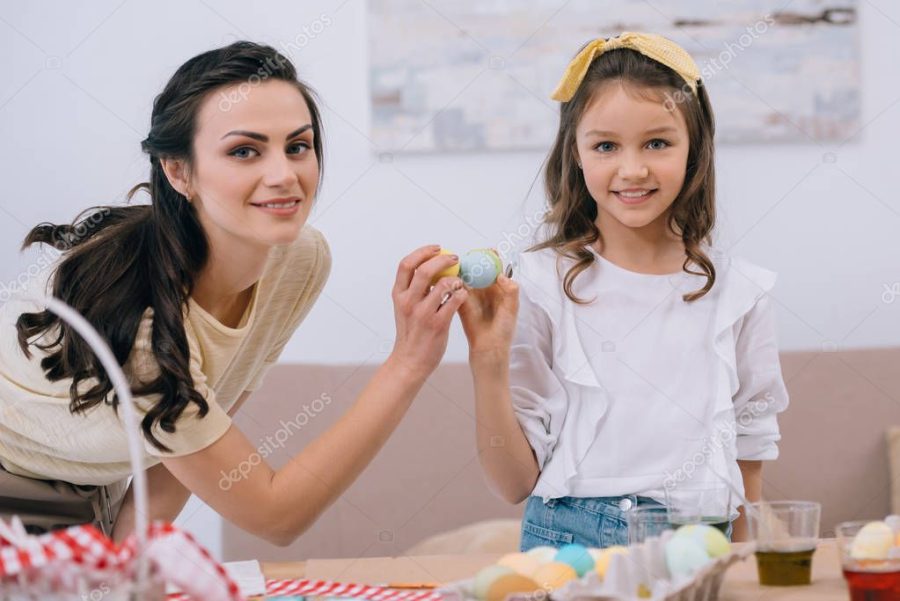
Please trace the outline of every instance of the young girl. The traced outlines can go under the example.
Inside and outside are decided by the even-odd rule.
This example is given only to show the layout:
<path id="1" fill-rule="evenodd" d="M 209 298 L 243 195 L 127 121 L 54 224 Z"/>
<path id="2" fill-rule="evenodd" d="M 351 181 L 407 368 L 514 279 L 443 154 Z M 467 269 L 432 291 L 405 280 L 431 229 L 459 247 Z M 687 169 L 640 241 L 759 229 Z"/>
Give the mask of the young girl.
<path id="1" fill-rule="evenodd" d="M 309 89 L 298 80 L 293 65 L 271 47 L 241 42 L 193 57 L 180 67 L 154 102 L 149 136 L 142 143 L 150 161 L 149 205 L 96 208 L 75 225 L 40 224 L 29 233 L 25 243 L 59 244 L 65 251 L 49 282 L 52 293 L 82 313 L 103 335 L 131 381 L 143 419 L 151 519 L 174 520 L 192 492 L 235 525 L 277 544 L 289 544 L 353 482 L 394 430 L 446 348 L 449 323 L 467 294 L 458 278 L 444 278 L 431 290 L 431 279 L 458 259 L 439 254 L 439 246 L 422 247 L 401 261 L 393 290 L 397 333 L 393 352 L 345 415 L 280 469 L 272 469 L 230 419 L 260 383 L 320 294 L 330 269 L 330 254 L 323 236 L 306 224 L 321 176 L 323 143 L 319 113 Z M 126 440 L 109 377 L 89 348 L 71 328 L 24 296 L 8 301 L 0 313 L 0 516 L 20 515 L 33 530 L 91 521 L 120 539 L 132 529 L 133 500 L 123 484 L 130 473 Z M 296 400 L 299 413 L 326 401 L 299 385 Z"/>
<path id="2" fill-rule="evenodd" d="M 725 487 L 716 474 L 729 478 L 752 502 L 761 495 L 761 461 L 776 459 L 779 436 L 776 414 L 788 405 L 775 340 L 773 305 L 768 295 L 776 280 L 773 273 L 716 251 L 709 244 L 715 216 L 713 143 L 714 123 L 708 97 L 693 59 L 675 43 L 655 35 L 625 33 L 616 38 L 591 42 L 572 62 L 553 98 L 561 101 L 559 130 L 544 170 L 550 237 L 520 257 L 515 282 L 504 277 L 491 289 L 472 292 L 460 313 L 470 346 L 470 364 L 475 383 L 478 441 L 482 465 L 501 497 L 515 504 L 529 497 L 522 525 L 522 549 L 573 542 L 602 547 L 627 543 L 627 513 L 636 506 L 665 504 L 667 490 L 685 490 L 691 483 Z M 743 522 L 735 522 L 735 538 L 744 537 Z M 737 502 L 732 502 L 728 517 L 737 516 Z"/>

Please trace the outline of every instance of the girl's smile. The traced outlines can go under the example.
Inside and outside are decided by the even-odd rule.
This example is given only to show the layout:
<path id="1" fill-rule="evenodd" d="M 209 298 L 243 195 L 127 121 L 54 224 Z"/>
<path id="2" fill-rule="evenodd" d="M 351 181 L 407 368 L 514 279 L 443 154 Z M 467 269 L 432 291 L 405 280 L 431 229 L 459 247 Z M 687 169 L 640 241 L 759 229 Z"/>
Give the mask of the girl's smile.
<path id="1" fill-rule="evenodd" d="M 577 151 L 588 191 L 597 204 L 597 224 L 601 231 L 622 227 L 633 229 L 661 223 L 681 191 L 685 178 L 689 147 L 687 127 L 684 117 L 677 109 L 667 109 L 664 103 L 653 97 L 653 91 L 636 90 L 613 82 L 597 92 L 578 123 L 576 137 Z"/>

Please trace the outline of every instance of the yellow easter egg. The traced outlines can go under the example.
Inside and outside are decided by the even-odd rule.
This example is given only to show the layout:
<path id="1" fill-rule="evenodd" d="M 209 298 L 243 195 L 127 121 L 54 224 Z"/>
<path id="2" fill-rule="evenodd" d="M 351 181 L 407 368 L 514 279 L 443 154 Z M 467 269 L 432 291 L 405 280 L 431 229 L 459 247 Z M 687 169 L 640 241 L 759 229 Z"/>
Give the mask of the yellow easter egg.
<path id="1" fill-rule="evenodd" d="M 613 546 L 601 550 L 597 557 L 595 559 L 595 570 L 601 578 L 605 578 L 612 556 L 620 554 L 624 555 L 629 553 L 627 548 L 623 546 Z"/>
<path id="2" fill-rule="evenodd" d="M 499 576 L 489 587 L 484 601 L 504 601 L 508 595 L 515 593 L 531 593 L 538 590 L 540 587 L 534 580 L 517 573 L 512 573 Z"/>
<path id="3" fill-rule="evenodd" d="M 497 563 L 497 565 L 507 567 L 520 574 L 527 576 L 531 576 L 539 566 L 540 562 L 538 558 L 524 553 L 511 553 L 502 557 Z"/>
<path id="4" fill-rule="evenodd" d="M 502 566 L 492 565 L 484 568 L 477 573 L 473 582 L 472 591 L 477 598 L 483 600 L 487 597 L 488 591 L 497 579 L 505 575 L 514 574 L 515 572 L 509 568 Z"/>
<path id="5" fill-rule="evenodd" d="M 435 285 L 442 277 L 458 277 L 460 272 L 460 263 L 458 262 L 435 275 L 430 285 Z M 441 255 L 452 255 L 456 253 L 442 248 L 439 253 Z"/>
<path id="6" fill-rule="evenodd" d="M 554 561 L 541 566 L 533 573 L 533 578 L 540 586 L 546 590 L 555 590 L 561 587 L 567 583 L 578 578 L 575 569 L 571 566 L 567 564 Z"/>

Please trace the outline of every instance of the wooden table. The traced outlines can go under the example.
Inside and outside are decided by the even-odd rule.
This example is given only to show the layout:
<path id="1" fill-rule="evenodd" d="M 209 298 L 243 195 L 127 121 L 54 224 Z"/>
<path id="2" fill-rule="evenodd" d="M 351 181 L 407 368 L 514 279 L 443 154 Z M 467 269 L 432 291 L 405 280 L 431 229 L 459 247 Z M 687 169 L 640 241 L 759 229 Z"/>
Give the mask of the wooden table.
<path id="1" fill-rule="evenodd" d="M 267 578 L 305 578 L 369 584 L 428 582 L 445 583 L 472 577 L 479 569 L 495 562 L 500 557 L 496 555 L 477 555 L 473 556 L 434 556 L 316 560 L 301 562 L 263 562 L 262 567 Z M 849 594 L 841 573 L 836 544 L 832 539 L 821 542 L 813 558 L 812 584 L 808 586 L 786 587 L 765 587 L 758 584 L 755 559 L 752 555 L 746 560 L 732 566 L 727 573 L 719 601 L 847 601 Z"/>

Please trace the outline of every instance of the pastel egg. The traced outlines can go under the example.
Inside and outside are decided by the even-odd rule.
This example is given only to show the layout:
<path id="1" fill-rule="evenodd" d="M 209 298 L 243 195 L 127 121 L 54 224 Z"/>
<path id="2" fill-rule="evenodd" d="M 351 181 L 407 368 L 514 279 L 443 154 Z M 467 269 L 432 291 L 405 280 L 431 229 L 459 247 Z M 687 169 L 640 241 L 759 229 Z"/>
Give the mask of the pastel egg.
<path id="1" fill-rule="evenodd" d="M 868 523 L 859 530 L 852 542 L 850 552 L 851 557 L 855 559 L 867 559 L 882 560 L 887 558 L 895 539 L 894 531 L 884 522 L 877 521 Z"/>
<path id="2" fill-rule="evenodd" d="M 703 547 L 691 536 L 674 536 L 665 544 L 665 554 L 666 564 L 672 576 L 692 575 L 711 559 Z"/>
<path id="3" fill-rule="evenodd" d="M 516 573 L 506 566 L 492 565 L 484 568 L 477 573 L 474 579 L 473 586 L 473 593 L 479 599 L 486 599 L 489 590 L 496 580 L 502 576 Z"/>
<path id="4" fill-rule="evenodd" d="M 553 561 L 539 567 L 533 574 L 533 578 L 540 586 L 546 590 L 555 590 L 561 587 L 567 583 L 578 578 L 578 575 L 573 567 L 565 563 Z"/>
<path id="5" fill-rule="evenodd" d="M 562 547 L 555 556 L 554 561 L 564 563 L 572 566 L 579 578 L 594 568 L 595 562 L 584 545 L 576 544 L 569 544 Z"/>
<path id="6" fill-rule="evenodd" d="M 900 535 L 900 516 L 896 515 L 889 515 L 884 520 L 887 525 L 893 530 L 895 534 Z"/>
<path id="7" fill-rule="evenodd" d="M 549 546 L 537 546 L 525 552 L 528 555 L 536 558 L 540 564 L 547 563 L 553 560 L 559 549 Z"/>
<path id="8" fill-rule="evenodd" d="M 513 553 L 503 556 L 497 563 L 497 565 L 506 567 L 522 575 L 529 576 L 539 567 L 540 563 L 536 557 L 523 553 Z"/>
<path id="9" fill-rule="evenodd" d="M 686 525 L 679 528 L 675 531 L 675 536 L 690 536 L 703 546 L 709 556 L 713 558 L 717 558 L 727 555 L 731 552 L 731 545 L 727 538 L 721 531 L 714 527 L 707 524 L 697 524 L 695 525 Z"/>
<path id="10" fill-rule="evenodd" d="M 483 601 L 504 601 L 509 594 L 518 593 L 531 593 L 536 591 L 540 588 L 534 580 L 517 573 L 500 575 L 488 588 Z"/>
<path id="11" fill-rule="evenodd" d="M 479 249 L 470 251 L 462 256 L 459 263 L 460 271 L 460 276 L 467 287 L 474 288 L 486 288 L 492 285 L 502 270 L 502 263 L 496 252 L 490 249 Z"/>
<path id="12" fill-rule="evenodd" d="M 600 550 L 598 555 L 595 559 L 595 570 L 601 578 L 605 578 L 609 565 L 614 555 L 627 555 L 629 552 L 628 548 L 621 546 L 612 546 L 607 548 Z"/>
<path id="13" fill-rule="evenodd" d="M 442 277 L 457 277 L 460 273 L 460 263 L 458 260 L 456 263 L 435 275 L 430 285 L 435 285 Z M 456 254 L 451 251 L 442 248 L 439 253 L 441 255 L 449 255 Z"/>

